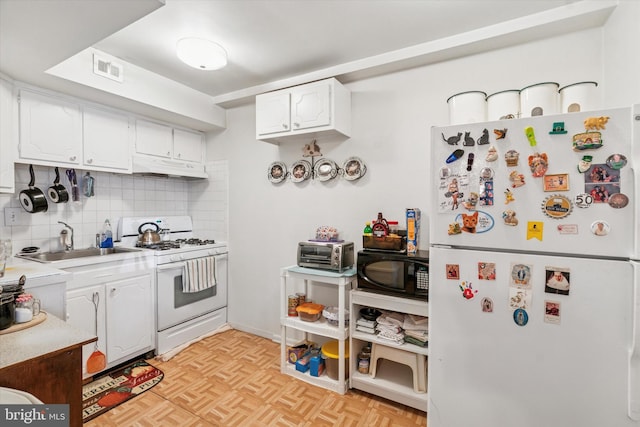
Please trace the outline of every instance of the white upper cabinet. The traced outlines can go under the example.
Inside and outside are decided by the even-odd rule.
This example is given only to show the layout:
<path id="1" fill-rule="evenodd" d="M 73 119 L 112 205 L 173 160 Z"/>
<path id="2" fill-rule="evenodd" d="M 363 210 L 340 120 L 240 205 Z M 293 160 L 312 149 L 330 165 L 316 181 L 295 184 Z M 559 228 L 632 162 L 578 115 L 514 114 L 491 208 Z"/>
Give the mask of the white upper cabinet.
<path id="1" fill-rule="evenodd" d="M 63 98 L 22 89 L 19 96 L 19 119 L 20 141 L 17 161 L 48 166 L 78 167 L 82 169 L 124 173 L 131 173 L 131 149 L 132 139 L 128 116 L 124 113 L 87 106 Z"/>
<path id="2" fill-rule="evenodd" d="M 171 158 L 173 151 L 173 141 L 172 128 L 169 126 L 143 120 L 136 120 L 136 152 L 142 154 L 152 155 L 160 157 Z"/>
<path id="3" fill-rule="evenodd" d="M 143 120 L 136 120 L 136 153 L 143 154 L 172 159 L 199 163 L 203 163 L 203 154 L 204 142 L 202 133 L 193 132 L 175 128 L 165 125 Z"/>
<path id="4" fill-rule="evenodd" d="M 349 137 L 351 130 L 351 101 L 350 92 L 335 79 L 329 79 L 277 91 L 256 96 L 256 138 L 269 142 L 276 142 L 293 139 L 295 140 L 317 138 L 323 135 L 340 135 Z"/>
<path id="5" fill-rule="evenodd" d="M 19 125 L 20 135 L 19 158 L 28 163 L 47 165 L 56 164 L 60 165 L 79 166 L 82 158 L 82 112 L 79 104 L 34 92 L 21 89 L 19 97 Z"/>
<path id="6" fill-rule="evenodd" d="M 124 173 L 131 172 L 131 148 L 132 142 L 128 116 L 123 114 L 85 107 L 83 113 L 83 138 L 84 144 L 83 165 L 97 169 L 119 170 Z"/>
<path id="7" fill-rule="evenodd" d="M 187 161 L 202 163 L 204 158 L 203 147 L 204 149 L 203 135 L 199 133 L 196 133 L 179 129 L 174 129 L 173 138 L 174 136 L 173 154 L 176 159 Z"/>
<path id="8" fill-rule="evenodd" d="M 15 187 L 14 163 L 16 138 L 14 138 L 14 120 L 13 116 L 14 110 L 13 93 L 13 85 L 5 80 L 0 79 L 0 193 L 14 193 Z"/>

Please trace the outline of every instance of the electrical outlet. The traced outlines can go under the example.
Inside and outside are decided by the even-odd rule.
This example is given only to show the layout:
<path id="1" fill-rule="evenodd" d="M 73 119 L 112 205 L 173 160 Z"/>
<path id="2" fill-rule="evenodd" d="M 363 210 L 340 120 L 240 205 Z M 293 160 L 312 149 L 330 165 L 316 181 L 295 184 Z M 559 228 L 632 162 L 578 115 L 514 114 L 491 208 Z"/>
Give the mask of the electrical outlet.
<path id="1" fill-rule="evenodd" d="M 5 226 L 10 226 L 21 225 L 21 219 L 23 212 L 23 208 L 4 208 L 5 218 Z"/>

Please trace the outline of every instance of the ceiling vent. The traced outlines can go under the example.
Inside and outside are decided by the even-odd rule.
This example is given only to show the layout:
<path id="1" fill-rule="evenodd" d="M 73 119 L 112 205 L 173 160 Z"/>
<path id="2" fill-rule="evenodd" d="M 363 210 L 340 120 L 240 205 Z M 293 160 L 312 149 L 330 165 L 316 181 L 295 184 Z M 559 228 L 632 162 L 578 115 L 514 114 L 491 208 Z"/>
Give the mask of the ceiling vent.
<path id="1" fill-rule="evenodd" d="M 122 64 L 107 60 L 106 58 L 93 54 L 93 70 L 95 74 L 120 82 L 123 82 L 124 78 L 123 72 L 124 72 Z"/>

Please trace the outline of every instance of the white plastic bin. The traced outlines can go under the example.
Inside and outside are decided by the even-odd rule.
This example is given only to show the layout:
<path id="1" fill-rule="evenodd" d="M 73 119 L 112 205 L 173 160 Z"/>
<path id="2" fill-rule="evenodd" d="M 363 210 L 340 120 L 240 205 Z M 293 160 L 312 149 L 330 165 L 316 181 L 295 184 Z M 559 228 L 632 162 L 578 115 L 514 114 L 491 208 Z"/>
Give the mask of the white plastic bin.
<path id="1" fill-rule="evenodd" d="M 502 118 L 518 118 L 520 114 L 520 90 L 514 89 L 512 90 L 506 90 L 494 93 L 487 96 L 487 120 L 492 121 L 499 120 Z"/>
<path id="2" fill-rule="evenodd" d="M 559 84 L 554 82 L 544 82 L 531 85 L 520 90 L 520 107 L 521 117 L 544 116 L 559 114 L 558 92 Z"/>
<path id="3" fill-rule="evenodd" d="M 482 122 L 486 121 L 486 93 L 481 91 L 468 91 L 453 95 L 447 99 L 447 101 L 449 108 L 450 125 Z"/>
<path id="4" fill-rule="evenodd" d="M 561 113 L 567 113 L 585 111 L 589 111 L 598 109 L 597 100 L 597 82 L 591 81 L 585 81 L 571 84 L 560 88 L 559 91 L 561 102 Z"/>

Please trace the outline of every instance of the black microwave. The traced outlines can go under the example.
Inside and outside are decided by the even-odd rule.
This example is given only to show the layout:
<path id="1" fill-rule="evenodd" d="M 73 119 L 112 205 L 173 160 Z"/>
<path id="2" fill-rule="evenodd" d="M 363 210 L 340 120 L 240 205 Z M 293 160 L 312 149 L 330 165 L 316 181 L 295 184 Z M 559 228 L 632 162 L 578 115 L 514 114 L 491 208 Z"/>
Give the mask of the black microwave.
<path id="1" fill-rule="evenodd" d="M 415 254 L 404 254 L 391 252 L 360 250 L 357 255 L 357 287 L 364 290 L 403 297 L 428 300 L 429 282 L 429 264 L 428 251 L 419 251 Z"/>

